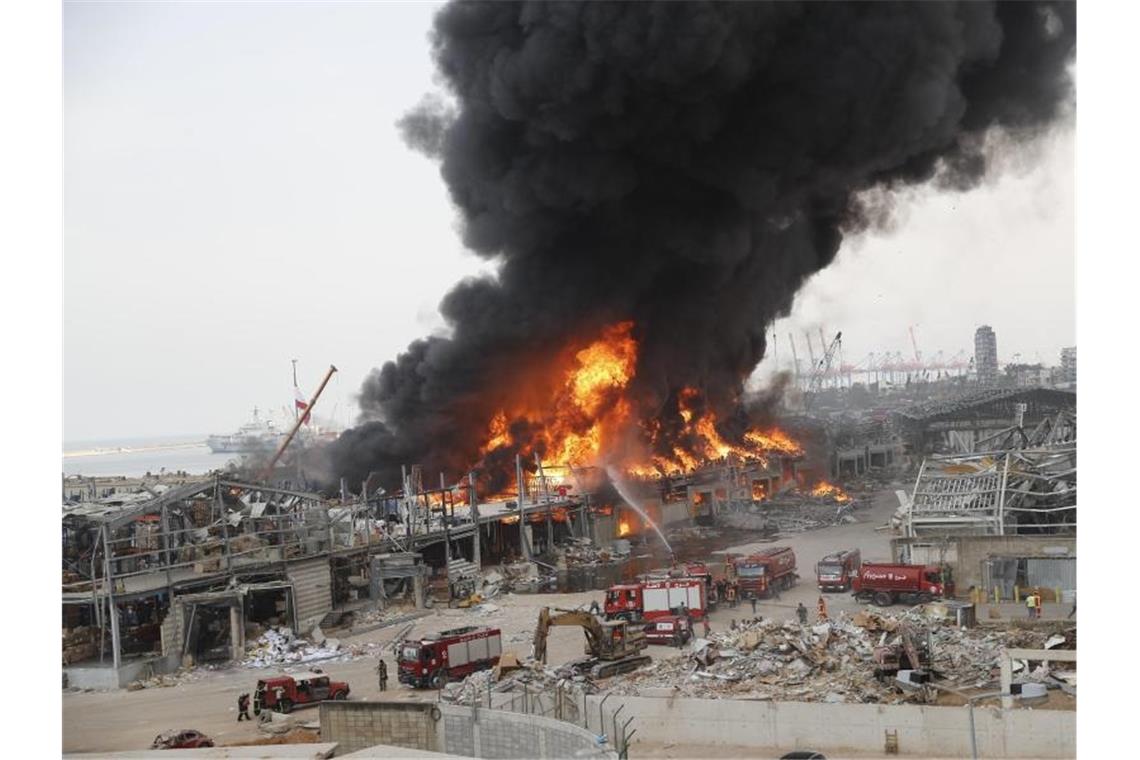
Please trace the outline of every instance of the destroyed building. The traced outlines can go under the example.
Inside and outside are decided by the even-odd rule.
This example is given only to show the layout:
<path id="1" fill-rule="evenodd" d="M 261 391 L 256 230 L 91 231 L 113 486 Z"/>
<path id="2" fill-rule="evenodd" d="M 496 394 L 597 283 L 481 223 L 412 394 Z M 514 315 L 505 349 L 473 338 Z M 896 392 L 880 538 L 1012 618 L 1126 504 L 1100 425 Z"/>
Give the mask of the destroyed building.
<path id="1" fill-rule="evenodd" d="M 915 404 L 892 413 L 892 423 L 900 432 L 908 454 L 917 459 L 930 454 L 985 452 L 998 447 L 997 437 L 1019 428 L 1025 431 L 1033 431 L 1040 425 L 1052 426 L 1059 414 L 1076 415 L 1076 395 L 1074 391 L 1040 387 L 987 389 L 954 398 Z"/>
<path id="2" fill-rule="evenodd" d="M 932 455 L 923 460 L 910 495 L 906 495 L 894 522 L 903 535 L 891 541 L 895 560 L 949 565 L 954 571 L 960 593 L 973 586 L 996 598 L 1015 598 L 1018 588 L 1048 589 L 1054 597 L 1071 598 L 1076 586 L 1077 472 L 1076 419 L 1071 392 L 1036 389 L 1032 391 L 997 391 L 921 418 L 949 440 L 972 448 L 967 453 Z M 1001 426 L 1000 412 L 1013 405 L 1014 415 Z"/>

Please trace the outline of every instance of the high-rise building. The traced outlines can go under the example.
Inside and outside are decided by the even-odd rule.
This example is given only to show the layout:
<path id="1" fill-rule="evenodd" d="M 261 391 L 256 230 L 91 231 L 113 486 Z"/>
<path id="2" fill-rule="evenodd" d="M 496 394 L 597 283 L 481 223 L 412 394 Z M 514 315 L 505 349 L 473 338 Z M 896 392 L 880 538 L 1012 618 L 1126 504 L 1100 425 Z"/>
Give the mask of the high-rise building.
<path id="1" fill-rule="evenodd" d="M 991 327 L 987 325 L 982 325 L 975 332 L 975 367 L 979 384 L 984 385 L 995 385 L 998 378 L 998 368 L 996 342 L 996 335 Z"/>
<path id="2" fill-rule="evenodd" d="M 1061 381 L 1067 383 L 1076 383 L 1077 362 L 1076 349 L 1074 345 L 1073 347 L 1065 347 L 1061 349 Z"/>

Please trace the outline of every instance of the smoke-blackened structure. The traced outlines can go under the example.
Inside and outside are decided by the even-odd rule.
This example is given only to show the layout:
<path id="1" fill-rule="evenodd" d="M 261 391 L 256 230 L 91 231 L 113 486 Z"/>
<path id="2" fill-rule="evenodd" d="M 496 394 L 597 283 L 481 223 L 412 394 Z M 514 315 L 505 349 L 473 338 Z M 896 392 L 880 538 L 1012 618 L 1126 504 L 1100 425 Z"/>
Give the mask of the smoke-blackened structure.
<path id="1" fill-rule="evenodd" d="M 865 229 L 882 209 L 867 207 L 863 191 L 933 181 L 958 189 L 970 188 L 985 174 L 984 135 L 996 127 L 1021 140 L 1047 129 L 1073 97 L 1069 67 L 1075 56 L 1074 3 L 905 3 L 465 2 L 447 5 L 436 16 L 432 43 L 439 72 L 454 98 L 454 107 L 431 101 L 401 122 L 409 144 L 438 157 L 470 250 L 499 264 L 498 277 L 463 281 L 440 304 L 451 336 L 419 339 L 363 382 L 361 424 L 341 437 L 333 452 L 333 470 L 356 484 L 374 470 L 386 485 L 398 483 L 399 464 L 419 462 L 457 477 L 480 458 L 489 421 L 530 378 L 535 363 L 618 322 L 631 321 L 638 348 L 635 377 L 625 393 L 638 424 L 668 431 L 681 388 L 699 388 L 701 401 L 725 420 L 740 419 L 744 381 L 765 354 L 765 326 L 788 311 L 803 281 L 833 261 L 844 234 Z"/>

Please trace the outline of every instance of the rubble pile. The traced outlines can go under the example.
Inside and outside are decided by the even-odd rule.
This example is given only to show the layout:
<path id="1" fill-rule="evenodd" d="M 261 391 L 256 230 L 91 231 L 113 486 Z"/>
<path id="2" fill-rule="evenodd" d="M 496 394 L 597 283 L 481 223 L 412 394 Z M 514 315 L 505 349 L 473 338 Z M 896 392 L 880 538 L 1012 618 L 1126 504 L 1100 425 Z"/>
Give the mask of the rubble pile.
<path id="1" fill-rule="evenodd" d="M 525 690 L 532 695 L 544 692 L 552 692 L 557 689 L 571 692 L 576 696 L 595 693 L 599 690 L 592 680 L 586 676 L 574 673 L 569 664 L 557 667 L 545 666 L 532 662 L 502 674 L 496 681 L 496 670 L 477 671 L 463 680 L 447 684 L 441 691 L 441 701 L 462 704 L 487 704 L 488 695 L 521 693 Z"/>
<path id="2" fill-rule="evenodd" d="M 392 606 L 382 609 L 374 609 L 357 613 L 353 616 L 351 628 L 355 633 L 357 629 L 366 627 L 370 628 L 381 627 L 408 616 L 409 612 L 414 612 L 414 607 L 407 606 L 401 607 Z"/>
<path id="3" fill-rule="evenodd" d="M 625 559 L 630 553 L 630 545 L 628 541 L 615 541 L 609 548 L 596 548 L 590 538 L 572 538 L 557 548 L 557 565 L 561 568 L 580 567 L 602 565 Z"/>
<path id="4" fill-rule="evenodd" d="M 985 631 L 930 624 L 920 613 L 907 612 L 895 617 L 865 613 L 810 625 L 784 621 L 745 621 L 735 630 L 713 633 L 706 639 L 694 639 L 684 657 L 656 660 L 637 671 L 611 679 L 610 688 L 614 693 L 631 695 L 664 688 L 679 696 L 706 698 L 742 698 L 810 702 L 902 703 L 918 697 L 897 691 L 890 679 L 876 680 L 875 646 L 898 643 L 898 627 L 905 622 L 922 638 L 929 632 L 934 672 L 951 688 L 969 688 L 991 683 L 996 677 L 1001 651 L 1007 647 L 1040 647 L 1048 635 L 1037 631 Z"/>
<path id="5" fill-rule="evenodd" d="M 542 581 L 538 565 L 532 562 L 522 561 L 501 565 L 502 577 L 499 585 L 509 590 L 522 593 L 536 593 Z"/>
<path id="6" fill-rule="evenodd" d="M 857 500 L 838 502 L 828 496 L 819 497 L 799 492 L 793 492 L 761 505 L 751 503 L 743 504 L 735 511 L 726 511 L 719 514 L 717 520 L 718 527 L 774 534 L 785 534 L 798 533 L 827 527 L 846 522 L 857 522 L 853 512 L 860 505 Z"/>
<path id="7" fill-rule="evenodd" d="M 241 663 L 244 667 L 264 668 L 287 664 L 311 662 L 336 658 L 354 656 L 364 652 L 357 652 L 353 649 L 343 649 L 338 640 L 324 637 L 319 628 L 313 630 L 313 641 L 295 636 L 290 628 L 280 627 L 267 630 L 247 648 L 247 657 Z"/>

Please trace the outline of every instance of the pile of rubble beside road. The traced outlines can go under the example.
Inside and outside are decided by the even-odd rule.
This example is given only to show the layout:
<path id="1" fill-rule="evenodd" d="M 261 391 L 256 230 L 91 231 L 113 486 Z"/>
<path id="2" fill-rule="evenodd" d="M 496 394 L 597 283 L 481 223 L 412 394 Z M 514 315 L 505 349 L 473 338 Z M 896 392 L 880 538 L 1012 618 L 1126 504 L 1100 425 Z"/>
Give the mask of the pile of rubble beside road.
<path id="1" fill-rule="evenodd" d="M 899 645 L 904 628 L 931 653 L 930 669 L 935 682 L 954 691 L 991 687 L 997 680 L 1003 650 L 1010 648 L 1075 648 L 1075 630 L 958 628 L 934 606 L 913 608 L 893 615 L 863 612 L 813 624 L 766 620 L 743 621 L 736 628 L 693 640 L 680 657 L 657 658 L 638 670 L 597 683 L 576 673 L 571 665 L 545 666 L 530 662 L 508 672 L 484 671 L 444 687 L 444 701 L 485 704 L 497 694 L 560 690 L 591 694 L 601 689 L 619 695 L 656 695 L 704 698 L 738 698 L 779 701 L 894 704 L 934 699 L 935 693 L 929 690 L 907 691 L 897 689 L 893 678 L 877 678 L 876 647 Z M 1075 684 L 1075 671 L 1014 663 L 1015 680 L 1043 682 L 1055 688 Z"/>
<path id="2" fill-rule="evenodd" d="M 344 658 L 349 659 L 368 653 L 379 645 L 372 644 L 354 645 L 350 647 L 344 647 L 339 640 L 325 637 L 318 626 L 310 635 L 310 639 L 296 637 L 290 628 L 285 627 L 269 629 L 247 647 L 247 657 L 241 663 L 244 667 L 263 668 Z"/>
<path id="3" fill-rule="evenodd" d="M 920 698 L 897 690 L 890 679 L 880 680 L 875 677 L 874 647 L 897 642 L 899 625 L 905 623 L 929 643 L 933 669 L 940 683 L 958 689 L 981 687 L 996 680 L 1002 650 L 1011 647 L 1042 648 L 1051 634 L 1038 630 L 1009 630 L 961 629 L 931 621 L 916 608 L 896 616 L 862 613 L 808 625 L 784 621 L 745 621 L 735 630 L 712 633 L 708 639 L 693 640 L 687 657 L 660 659 L 632 673 L 613 678 L 608 689 L 617 694 L 640 694 L 648 689 L 670 689 L 679 696 L 709 698 L 743 698 L 787 701 L 897 703 Z M 1041 681 L 1049 674 L 1040 667 L 1028 676 Z"/>

